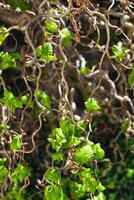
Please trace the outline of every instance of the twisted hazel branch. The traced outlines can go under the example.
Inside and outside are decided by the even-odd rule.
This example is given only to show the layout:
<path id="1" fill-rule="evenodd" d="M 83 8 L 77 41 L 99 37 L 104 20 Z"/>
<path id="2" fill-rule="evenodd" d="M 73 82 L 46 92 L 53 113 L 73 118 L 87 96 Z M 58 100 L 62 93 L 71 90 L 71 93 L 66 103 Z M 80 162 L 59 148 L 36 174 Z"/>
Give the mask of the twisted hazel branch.
<path id="1" fill-rule="evenodd" d="M 31 153 L 35 150 L 36 145 L 35 144 L 35 137 L 37 134 L 37 132 L 38 134 L 42 126 L 42 122 L 41 117 L 43 113 L 44 115 L 44 112 L 41 112 L 38 117 L 39 119 L 39 126 L 32 134 L 32 146 L 33 146 L 31 150 L 27 151 L 25 151 L 23 152 L 28 154 Z"/>
<path id="2" fill-rule="evenodd" d="M 127 96 L 126 95 L 122 97 L 123 96 L 118 95 L 117 92 L 115 84 L 109 77 L 107 73 L 103 71 L 99 72 L 101 71 L 98 70 L 94 71 L 94 72 L 90 74 L 85 76 L 86 79 L 91 80 L 89 79 L 99 78 L 100 75 L 101 77 L 101 82 L 104 81 L 106 86 L 109 86 L 110 88 L 111 97 L 120 102 L 123 108 L 124 106 L 125 108 L 129 113 L 133 115 L 134 113 L 134 106 L 131 99 Z"/>

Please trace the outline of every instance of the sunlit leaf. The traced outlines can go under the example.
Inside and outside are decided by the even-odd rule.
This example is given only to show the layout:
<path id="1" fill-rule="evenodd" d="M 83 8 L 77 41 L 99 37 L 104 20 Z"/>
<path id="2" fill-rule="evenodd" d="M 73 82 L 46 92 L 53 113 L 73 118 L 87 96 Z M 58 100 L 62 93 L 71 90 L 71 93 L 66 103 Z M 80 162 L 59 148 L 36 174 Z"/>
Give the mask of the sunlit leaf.
<path id="1" fill-rule="evenodd" d="M 46 200 L 69 200 L 66 195 L 63 191 L 63 190 L 60 186 L 53 184 L 52 185 L 46 186 L 44 193 L 45 199 Z"/>
<path id="2" fill-rule="evenodd" d="M 2 182 L 7 174 L 8 174 L 8 170 L 5 166 L 1 165 L 3 166 L 0 166 L 0 182 Z"/>
<path id="3" fill-rule="evenodd" d="M 130 74 L 129 73 L 128 82 L 132 89 L 133 86 L 134 88 L 134 64 L 129 65 L 131 66 L 131 70 L 132 70 Z"/>
<path id="4" fill-rule="evenodd" d="M 18 183 L 22 183 L 24 181 L 25 177 L 29 177 L 30 176 L 30 172 L 29 172 L 28 168 L 19 163 L 17 167 L 16 167 L 11 175 L 11 178 L 13 182 Z"/>
<path id="5" fill-rule="evenodd" d="M 126 177 L 130 179 L 134 178 L 134 169 L 128 168 L 126 173 Z"/>
<path id="6" fill-rule="evenodd" d="M 113 45 L 112 47 L 112 51 L 116 58 L 121 62 L 122 62 L 126 55 L 126 49 L 124 47 L 116 46 L 118 45 Z"/>
<path id="7" fill-rule="evenodd" d="M 63 45 L 67 47 L 69 46 L 72 40 L 75 40 L 75 37 L 74 35 L 71 31 L 70 32 L 68 28 L 62 28 L 64 29 L 60 30 L 61 37 L 63 38 Z"/>
<path id="8" fill-rule="evenodd" d="M 29 3 L 24 0 L 8 0 L 8 3 L 14 8 L 18 8 L 18 7 L 22 10 L 24 11 L 29 9 L 30 5 Z"/>
<path id="9" fill-rule="evenodd" d="M 67 143 L 66 137 L 65 136 L 61 128 L 56 128 L 54 129 L 53 129 L 52 133 L 52 137 L 48 138 L 48 141 L 52 144 L 52 148 L 58 152 L 64 145 L 66 143 Z"/>
<path id="10" fill-rule="evenodd" d="M 96 99 L 94 98 L 88 98 L 88 99 L 85 103 L 85 107 L 86 107 L 88 111 L 99 111 L 101 109 Z"/>
<path id="11" fill-rule="evenodd" d="M 45 176 L 45 178 L 50 181 L 56 183 L 58 183 L 61 177 L 60 176 L 60 171 L 56 169 L 52 168 L 50 168 L 46 171 Z"/>
<path id="12" fill-rule="evenodd" d="M 94 150 L 96 159 L 102 159 L 105 155 L 105 151 L 101 148 L 100 143 L 96 143 L 98 144 L 94 144 L 94 148 L 93 146 Z"/>
<path id="13" fill-rule="evenodd" d="M 15 135 L 12 140 L 10 144 L 10 149 L 14 151 L 20 150 L 22 146 L 22 142 L 19 135 Z"/>
<path id="14" fill-rule="evenodd" d="M 86 192 L 85 189 L 84 185 L 78 183 L 74 181 L 71 181 L 70 179 L 69 186 L 70 186 L 71 196 L 77 198 L 75 197 L 79 198 L 82 197 L 85 193 Z"/>
<path id="15" fill-rule="evenodd" d="M 0 165 L 3 165 L 7 160 L 7 158 L 0 158 Z"/>
<path id="16" fill-rule="evenodd" d="M 1 100 L 0 98 L 0 102 L 4 104 L 13 112 L 16 112 L 14 111 L 18 108 L 23 108 L 23 106 L 21 102 L 13 95 L 13 93 L 7 90 L 4 91 L 4 96 Z"/>
<path id="17" fill-rule="evenodd" d="M 36 95 L 43 106 L 44 106 L 49 109 L 51 108 L 51 101 L 50 97 L 46 94 L 47 93 L 41 90 L 38 90 L 36 94 Z"/>
<path id="18" fill-rule="evenodd" d="M 91 144 L 87 142 L 86 144 L 81 147 L 79 147 L 76 149 L 75 156 L 75 161 L 79 164 L 83 163 L 87 164 L 88 163 L 93 159 L 94 155 L 94 151 L 91 146 Z"/>
<path id="19" fill-rule="evenodd" d="M 101 192 L 96 196 L 95 195 L 95 200 L 106 200 L 106 196 Z"/>
<path id="20" fill-rule="evenodd" d="M 7 28 L 5 27 L 0 27 L 0 45 L 2 45 L 2 44 L 9 35 L 8 31 L 7 33 Z"/>
<path id="21" fill-rule="evenodd" d="M 7 52 L 5 54 L 4 52 L 0 52 L 0 61 L 1 67 L 2 69 L 13 68 L 17 68 L 17 61 L 16 63 L 17 58 L 16 58 L 13 56 L 11 56 L 13 55 Z"/>
<path id="22" fill-rule="evenodd" d="M 54 22 L 50 20 L 46 20 L 45 23 L 45 25 L 48 31 L 52 33 L 56 33 L 58 30 L 58 25 Z"/>
<path id="23" fill-rule="evenodd" d="M 53 153 L 52 156 L 52 160 L 54 161 L 58 160 L 56 161 L 60 161 L 63 160 L 64 156 L 63 152 L 55 152 L 57 153 Z"/>
<path id="24" fill-rule="evenodd" d="M 40 59 L 44 59 L 44 60 L 49 62 L 52 61 L 56 61 L 57 59 L 53 51 L 53 47 L 52 47 L 51 43 L 47 42 L 45 43 L 43 44 L 45 45 L 39 46 L 36 48 L 37 55 Z"/>

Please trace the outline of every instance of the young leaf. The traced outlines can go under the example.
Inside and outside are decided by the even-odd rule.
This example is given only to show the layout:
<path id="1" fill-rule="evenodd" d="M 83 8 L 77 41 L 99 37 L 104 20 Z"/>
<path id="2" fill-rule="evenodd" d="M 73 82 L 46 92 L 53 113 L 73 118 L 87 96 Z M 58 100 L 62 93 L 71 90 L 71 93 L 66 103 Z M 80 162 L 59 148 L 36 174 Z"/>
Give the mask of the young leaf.
<path id="1" fill-rule="evenodd" d="M 96 196 L 95 195 L 95 200 L 106 200 L 106 199 L 105 195 L 101 192 Z"/>
<path id="2" fill-rule="evenodd" d="M 44 106 L 49 109 L 51 109 L 51 100 L 49 96 L 43 91 L 42 90 L 38 90 L 36 94 L 36 95 L 39 99 L 39 100 L 42 104 Z"/>
<path id="3" fill-rule="evenodd" d="M 22 104 L 13 94 L 13 93 L 7 90 L 4 91 L 4 96 L 1 100 L 0 98 L 0 103 L 2 103 L 6 105 L 11 111 L 11 112 L 15 112 L 16 108 L 23 108 Z"/>
<path id="4" fill-rule="evenodd" d="M 70 179 L 69 184 L 72 198 L 75 198 L 73 199 L 78 198 L 79 198 L 83 196 L 85 193 L 86 192 L 85 189 L 84 185 L 78 183 L 74 181 L 71 181 Z"/>
<path id="5" fill-rule="evenodd" d="M 93 171 L 89 168 L 85 168 L 83 167 L 81 171 L 80 171 L 78 175 L 79 175 L 79 178 L 82 182 L 85 187 L 85 188 L 87 192 L 91 192 L 94 193 L 96 191 L 97 187 L 99 184 L 100 183 L 98 179 L 96 179 Z"/>
<path id="6" fill-rule="evenodd" d="M 10 148 L 12 151 L 16 151 L 21 149 L 22 145 L 22 143 L 19 135 L 15 135 L 12 140 L 10 144 Z"/>
<path id="7" fill-rule="evenodd" d="M 7 158 L 0 158 L 0 165 L 6 164 L 5 163 L 7 160 Z"/>
<path id="8" fill-rule="evenodd" d="M 10 192 L 9 191 L 6 195 L 6 199 L 15 200 L 25 200 L 24 194 L 24 190 L 20 191 L 20 188 L 16 186 L 16 188 L 14 185 Z"/>
<path id="9" fill-rule="evenodd" d="M 101 148 L 100 143 L 94 144 L 94 148 L 93 146 L 95 153 L 96 160 L 97 159 L 102 159 L 105 155 L 105 153 L 103 149 Z"/>
<path id="10" fill-rule="evenodd" d="M 60 186 L 53 184 L 48 186 L 45 188 L 44 194 L 45 200 L 69 200 L 66 195 L 63 191 L 63 190 Z"/>
<path id="11" fill-rule="evenodd" d="M 101 192 L 105 190 L 105 187 L 100 183 L 102 182 L 100 182 L 97 187 L 97 189 L 100 193 Z"/>
<path id="12" fill-rule="evenodd" d="M 126 173 L 126 177 L 130 179 L 134 178 L 134 169 L 128 168 Z"/>
<path id="13" fill-rule="evenodd" d="M 85 66 L 80 68 L 80 73 L 86 75 L 91 73 L 91 69 L 88 69 L 90 68 Z"/>
<path id="14" fill-rule="evenodd" d="M 30 94 L 28 93 L 26 93 L 26 94 L 20 97 L 19 99 L 23 106 L 24 105 L 30 107 L 28 108 L 33 108 L 33 103 L 30 98 Z"/>
<path id="15" fill-rule="evenodd" d="M 54 53 L 53 52 L 53 48 L 51 44 L 52 43 L 46 42 L 44 45 L 40 46 L 39 45 L 36 49 L 37 55 L 40 59 L 43 59 L 49 62 L 52 61 L 56 61 L 57 59 Z"/>
<path id="16" fill-rule="evenodd" d="M 130 74 L 129 73 L 128 82 L 131 87 L 131 89 L 134 85 L 134 63 L 130 65 L 132 70 Z"/>
<path id="17" fill-rule="evenodd" d="M 70 31 L 69 32 L 68 28 L 62 28 L 64 29 L 60 30 L 61 37 L 63 38 L 63 44 L 65 47 L 69 47 L 70 44 L 72 40 L 75 40 L 75 38 L 74 34 Z"/>
<path id="18" fill-rule="evenodd" d="M 0 130 L 7 130 L 11 127 L 9 125 L 2 123 L 0 125 Z"/>
<path id="19" fill-rule="evenodd" d="M 125 118 L 123 122 L 122 121 L 121 130 L 124 134 L 126 134 L 131 131 L 132 127 L 130 126 L 132 126 L 132 122 L 130 118 Z"/>
<path id="20" fill-rule="evenodd" d="M 0 27 L 0 47 L 2 44 L 9 35 L 8 31 L 7 33 L 7 29 L 6 27 Z M 5 31 L 6 33 L 4 33 Z"/>
<path id="21" fill-rule="evenodd" d="M 10 0 L 10 4 L 14 9 L 18 7 L 19 8 L 24 11 L 29 9 L 30 5 L 30 4 L 23 0 Z M 28 0 L 28 2 L 29 2 L 29 1 Z"/>
<path id="22" fill-rule="evenodd" d="M 57 128 L 53 129 L 52 133 L 52 137 L 48 138 L 48 140 L 51 144 L 52 142 L 52 148 L 58 152 L 64 145 L 66 142 L 67 144 L 67 141 L 64 134 L 63 133 L 62 129 L 60 128 Z"/>
<path id="23" fill-rule="evenodd" d="M 91 146 L 91 144 L 87 142 L 84 146 L 80 147 L 77 148 L 75 154 L 75 161 L 79 164 L 83 163 L 88 164 L 94 157 L 94 151 Z"/>
<path id="24" fill-rule="evenodd" d="M 19 54 L 10 54 L 12 53 L 9 54 L 8 52 L 4 53 L 5 52 L 0 52 L 0 61 L 2 69 L 12 68 L 16 68 L 17 66 L 17 61 L 19 58 Z"/>
<path id="25" fill-rule="evenodd" d="M 75 130 L 76 128 L 76 135 L 77 137 L 81 137 L 82 134 L 85 133 L 86 129 L 88 128 L 88 124 L 87 121 L 83 120 L 81 120 L 77 122 L 76 125 Z"/>
<path id="26" fill-rule="evenodd" d="M 56 33 L 58 30 L 58 25 L 54 22 L 50 20 L 46 20 L 45 23 L 45 25 L 48 31 L 52 33 Z"/>
<path id="27" fill-rule="evenodd" d="M 60 176 L 60 171 L 56 169 L 52 168 L 50 168 L 46 171 L 45 176 L 45 178 L 50 181 L 58 184 L 59 181 L 61 177 Z"/>
<path id="28" fill-rule="evenodd" d="M 50 156 L 52 156 L 52 160 L 54 161 L 58 160 L 56 161 L 62 161 L 64 156 L 63 152 L 57 152 L 55 153 L 54 153 Z"/>
<path id="29" fill-rule="evenodd" d="M 14 183 L 22 183 L 27 175 L 28 178 L 30 176 L 30 172 L 29 172 L 28 168 L 27 168 L 21 164 L 19 163 L 17 167 L 17 169 L 16 167 L 14 171 L 11 175 L 11 178 Z"/>
<path id="30" fill-rule="evenodd" d="M 112 46 L 112 51 L 116 58 L 121 62 L 122 62 L 126 55 L 126 49 L 122 47 L 115 45 Z"/>
<path id="31" fill-rule="evenodd" d="M 80 144 L 84 139 L 84 137 L 79 137 L 71 136 L 68 140 L 67 144 L 64 146 L 68 148 L 70 147 L 74 147 Z"/>
<path id="32" fill-rule="evenodd" d="M 79 177 L 79 178 L 82 182 L 84 184 L 87 182 L 92 172 L 93 171 L 89 168 L 82 167 L 81 171 L 78 173 Z"/>
<path id="33" fill-rule="evenodd" d="M 70 119 L 61 119 L 60 122 L 60 128 L 61 128 L 63 132 L 66 136 L 67 137 L 71 136 L 75 134 L 75 127 L 72 123 Z"/>
<path id="34" fill-rule="evenodd" d="M 0 182 L 2 182 L 7 174 L 8 174 L 8 169 L 2 165 L 1 167 L 0 165 Z"/>
<path id="35" fill-rule="evenodd" d="M 97 99 L 92 98 L 88 98 L 88 99 L 85 103 L 85 108 L 86 106 L 87 110 L 91 112 L 92 111 L 99 111 L 101 109 L 97 101 L 95 100 Z"/>

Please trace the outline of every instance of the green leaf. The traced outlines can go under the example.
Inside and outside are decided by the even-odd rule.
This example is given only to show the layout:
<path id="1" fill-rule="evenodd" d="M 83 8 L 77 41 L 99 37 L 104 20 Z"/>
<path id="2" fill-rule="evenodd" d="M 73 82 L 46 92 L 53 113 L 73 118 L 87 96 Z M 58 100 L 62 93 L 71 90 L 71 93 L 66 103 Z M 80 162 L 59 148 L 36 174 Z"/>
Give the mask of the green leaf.
<path id="1" fill-rule="evenodd" d="M 97 99 L 92 98 L 88 98 L 88 99 L 85 103 L 85 107 L 86 107 L 88 111 L 99 111 L 101 109 L 97 101 L 95 100 Z"/>
<path id="2" fill-rule="evenodd" d="M 50 138 L 48 138 L 48 140 L 51 144 L 52 142 L 52 148 L 58 152 L 64 145 L 66 142 L 67 144 L 67 141 L 64 134 L 63 133 L 62 129 L 60 128 L 54 128 L 52 132 L 52 137 Z"/>
<path id="3" fill-rule="evenodd" d="M 87 142 L 84 146 L 80 147 L 77 148 L 75 154 L 75 161 L 79 164 L 83 163 L 88 164 L 94 157 L 94 151 L 91 146 L 91 144 Z"/>
<path id="4" fill-rule="evenodd" d="M 7 160 L 7 158 L 0 158 L 0 165 L 6 164 L 5 163 Z"/>
<path id="5" fill-rule="evenodd" d="M 14 185 L 10 192 L 6 194 L 6 199 L 15 200 L 25 200 L 24 195 L 24 190 L 20 191 L 20 188 L 16 186 L 16 188 Z"/>
<path id="6" fill-rule="evenodd" d="M 51 44 L 52 43 L 46 42 L 48 43 L 43 44 L 45 45 L 39 46 L 36 48 L 37 56 L 41 59 L 43 59 L 49 62 L 52 61 L 56 61 L 57 59 L 54 53 L 53 52 L 53 48 Z"/>
<path id="7" fill-rule="evenodd" d="M 85 74 L 86 75 L 91 73 L 91 69 L 88 69 L 90 68 L 85 66 L 80 68 L 80 72 L 81 74 Z"/>
<path id="8" fill-rule="evenodd" d="M 72 40 L 75 40 L 75 38 L 74 34 L 70 31 L 69 32 L 68 28 L 62 28 L 64 29 L 60 30 L 61 37 L 63 38 L 63 44 L 65 47 L 69 47 L 69 45 L 70 45 Z"/>
<path id="9" fill-rule="evenodd" d="M 2 165 L 1 167 L 0 165 L 0 182 L 2 182 L 7 174 L 8 174 L 8 169 Z"/>
<path id="10" fill-rule="evenodd" d="M 84 139 L 84 137 L 79 137 L 71 136 L 68 140 L 67 144 L 66 145 L 67 148 L 72 147 L 74 147 L 80 144 Z"/>
<path id="11" fill-rule="evenodd" d="M 105 153 L 103 149 L 101 148 L 100 143 L 96 143 L 98 144 L 94 144 L 93 148 L 94 148 L 95 155 L 96 159 L 102 159 L 105 155 Z"/>
<path id="12" fill-rule="evenodd" d="M 134 178 L 134 169 L 128 168 L 126 173 L 126 177 L 130 179 Z"/>
<path id="13" fill-rule="evenodd" d="M 45 23 L 45 25 L 48 31 L 52 33 L 56 33 L 58 30 L 58 25 L 56 23 L 51 20 L 46 20 Z"/>
<path id="14" fill-rule="evenodd" d="M 85 187 L 85 189 L 88 193 L 89 192 L 95 193 L 96 190 L 98 185 L 99 185 L 100 181 L 99 180 L 95 178 L 94 173 L 90 168 L 85 168 L 83 167 L 81 171 L 80 173 L 79 171 L 79 178 L 82 182 Z"/>
<path id="15" fill-rule="evenodd" d="M 53 185 L 50 185 L 46 187 L 44 192 L 45 200 L 69 200 L 66 195 L 63 191 L 63 190 L 60 186 L 52 184 Z"/>
<path id="16" fill-rule="evenodd" d="M 22 142 L 19 135 L 15 135 L 12 140 L 10 144 L 10 148 L 12 151 L 16 151 L 21 149 L 22 145 Z"/>
<path id="17" fill-rule="evenodd" d="M 7 90 L 5 90 L 4 92 L 4 96 L 1 100 L 0 98 L 0 103 L 2 103 L 8 107 L 11 111 L 11 112 L 15 112 L 16 108 L 23 108 L 23 106 L 21 102 L 13 95 L 13 93 Z"/>
<path id="18" fill-rule="evenodd" d="M 51 100 L 49 96 L 43 91 L 42 90 L 38 90 L 36 94 L 35 94 L 39 99 L 39 100 L 43 106 L 44 106 L 49 109 L 51 109 Z"/>
<path id="19" fill-rule="evenodd" d="M 29 177 L 30 176 L 30 172 L 29 172 L 28 168 L 27 168 L 21 164 L 19 163 L 17 167 L 17 169 L 16 167 L 14 171 L 11 175 L 11 178 L 14 183 L 22 183 L 24 181 L 25 177 Z"/>
<path id="20" fill-rule="evenodd" d="M 69 184 L 72 198 L 78 198 L 82 197 L 85 193 L 86 192 L 85 189 L 84 185 L 78 183 L 74 181 L 69 181 Z"/>
<path id="21" fill-rule="evenodd" d="M 131 119 L 127 118 L 125 118 L 121 126 L 121 131 L 125 134 L 129 132 L 130 132 L 132 127 L 131 128 L 132 123 Z"/>
<path id="22" fill-rule="evenodd" d="M 10 55 L 14 58 L 16 59 L 14 60 L 19 60 L 21 57 L 22 56 L 18 53 L 12 53 L 11 51 Z"/>
<path id="23" fill-rule="evenodd" d="M 11 127 L 9 125 L 2 123 L 0 125 L 0 130 L 7 130 Z"/>
<path id="24" fill-rule="evenodd" d="M 58 152 L 54 153 L 50 156 L 52 156 L 52 160 L 54 161 L 58 160 L 56 161 L 62 161 L 64 157 L 64 156 L 63 152 Z"/>
<path id="25" fill-rule="evenodd" d="M 99 184 L 99 180 L 98 180 L 93 176 L 90 175 L 89 182 L 88 181 L 87 186 L 85 184 L 85 187 L 87 187 L 87 190 L 88 192 L 95 193 L 98 185 Z"/>
<path id="26" fill-rule="evenodd" d="M 30 97 L 30 96 L 31 95 L 27 94 L 22 96 L 21 95 L 20 100 L 23 105 L 27 105 L 29 101 Z"/>
<path id="27" fill-rule="evenodd" d="M 19 59 L 14 55 L 16 54 L 10 54 L 12 53 L 9 54 L 8 52 L 4 53 L 5 52 L 0 52 L 0 61 L 2 69 L 13 68 L 17 68 L 17 64 L 16 60 Z"/>
<path id="28" fill-rule="evenodd" d="M 2 45 L 2 44 L 9 35 L 9 33 L 7 31 L 7 28 L 5 27 L 0 27 L 0 45 Z M 4 33 L 5 32 L 7 32 L 8 33 Z"/>
<path id="29" fill-rule="evenodd" d="M 61 179 L 60 172 L 59 170 L 53 168 L 49 168 L 46 172 L 45 174 L 45 178 L 50 181 L 58 184 L 60 179 Z"/>
<path id="30" fill-rule="evenodd" d="M 75 134 L 75 128 L 74 123 L 73 125 L 70 119 L 61 119 L 60 122 L 60 128 L 61 128 L 63 132 L 66 136 L 67 137 L 71 136 Z"/>
<path id="31" fill-rule="evenodd" d="M 100 193 L 101 192 L 105 190 L 105 187 L 100 183 L 102 182 L 100 182 L 97 187 L 97 189 Z"/>
<path id="32" fill-rule="evenodd" d="M 113 45 L 112 47 L 112 51 L 114 55 L 118 60 L 118 61 L 122 62 L 126 55 L 126 49 L 124 47 L 116 46 L 118 45 Z"/>
<path id="33" fill-rule="evenodd" d="M 80 136 L 84 134 L 85 136 L 85 132 L 89 125 L 88 125 L 87 121 L 83 120 L 79 120 L 81 121 L 76 122 L 76 128 L 75 126 L 76 132 L 75 130 L 76 134 L 74 134 L 78 137 L 82 137 Z"/>
<path id="34" fill-rule="evenodd" d="M 84 183 L 86 183 L 86 180 L 87 182 L 92 172 L 93 171 L 89 168 L 82 167 L 81 171 L 78 173 L 79 177 L 80 180 Z"/>
<path id="35" fill-rule="evenodd" d="M 96 196 L 95 195 L 95 200 L 106 200 L 106 199 L 105 195 L 101 192 Z"/>
<path id="36" fill-rule="evenodd" d="M 134 63 L 130 65 L 132 70 L 130 74 L 129 73 L 128 82 L 131 87 L 131 89 L 134 85 Z"/>
<path id="37" fill-rule="evenodd" d="M 29 9 L 30 8 L 30 4 L 26 2 L 24 1 L 26 0 L 8 0 L 8 2 L 15 10 L 15 8 L 19 8 L 24 11 Z"/>

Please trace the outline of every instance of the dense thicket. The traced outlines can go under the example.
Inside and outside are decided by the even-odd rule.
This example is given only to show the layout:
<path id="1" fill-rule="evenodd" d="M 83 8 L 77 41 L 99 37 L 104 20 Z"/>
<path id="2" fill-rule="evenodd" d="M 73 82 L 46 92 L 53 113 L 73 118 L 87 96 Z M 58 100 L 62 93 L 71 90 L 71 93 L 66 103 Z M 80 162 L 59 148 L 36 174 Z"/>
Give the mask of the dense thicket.
<path id="1" fill-rule="evenodd" d="M 2 0 L 0 4 L 0 122 L 0 199 L 13 200 L 40 200 L 44 199 L 49 200 L 106 200 L 132 200 L 134 189 L 134 162 L 133 158 L 134 152 L 134 93 L 133 89 L 134 83 L 134 5 L 133 1 L 125 0 L 120 1 L 116 0 L 103 1 L 97 0 L 19 0 Z"/>

